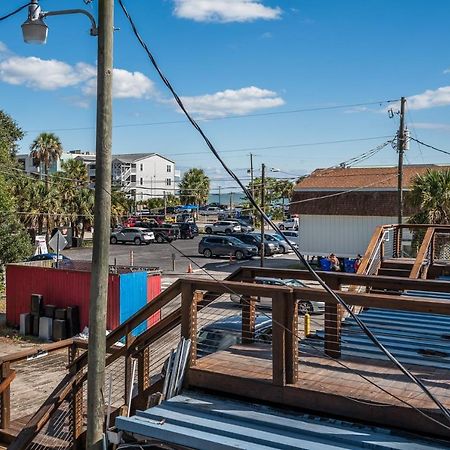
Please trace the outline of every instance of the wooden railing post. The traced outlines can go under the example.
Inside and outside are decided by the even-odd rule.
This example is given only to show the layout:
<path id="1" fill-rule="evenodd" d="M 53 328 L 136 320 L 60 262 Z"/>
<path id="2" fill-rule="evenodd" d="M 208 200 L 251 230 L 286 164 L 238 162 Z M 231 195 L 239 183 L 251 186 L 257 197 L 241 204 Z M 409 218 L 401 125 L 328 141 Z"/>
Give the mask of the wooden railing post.
<path id="1" fill-rule="evenodd" d="M 255 334 L 256 307 L 256 297 L 244 296 L 242 298 L 242 344 L 249 344 L 254 342 Z"/>
<path id="2" fill-rule="evenodd" d="M 285 325 L 286 311 L 286 304 L 282 295 L 275 295 L 272 299 L 272 361 L 273 383 L 279 386 L 284 386 L 286 383 L 286 329 Z"/>
<path id="3" fill-rule="evenodd" d="M 131 379 L 132 375 L 132 360 L 130 351 L 132 344 L 135 339 L 130 332 L 125 336 L 125 346 L 127 350 L 125 357 L 125 366 L 124 370 L 125 374 L 124 391 L 124 403 L 127 403 L 131 385 L 135 381 Z"/>
<path id="4" fill-rule="evenodd" d="M 298 376 L 299 357 L 298 352 L 299 341 L 298 334 L 298 302 L 293 294 L 286 294 L 284 297 L 286 322 L 285 343 L 286 384 L 293 384 L 297 382 Z"/>
<path id="5" fill-rule="evenodd" d="M 194 289 L 192 284 L 188 281 L 183 280 L 181 292 L 181 336 L 191 340 L 191 345 L 190 356 L 188 359 L 187 368 L 195 365 L 197 357 L 197 301 L 198 297 L 194 295 Z"/>
<path id="6" fill-rule="evenodd" d="M 341 326 L 341 306 L 337 303 L 332 303 L 328 301 L 325 304 L 325 315 L 324 319 L 325 331 L 325 341 L 324 346 L 325 354 L 338 359 L 341 355 L 340 330 Z M 338 280 L 335 282 L 329 283 L 331 288 L 334 290 L 340 290 L 340 285 Z"/>
<path id="7" fill-rule="evenodd" d="M 138 370 L 138 390 L 139 394 L 141 394 L 150 387 L 150 348 L 151 347 L 147 346 L 139 353 L 137 358 Z"/>
<path id="8" fill-rule="evenodd" d="M 0 428 L 4 429 L 9 427 L 10 423 L 10 386 L 8 385 L 0 394 Z M 10 362 L 3 362 L 0 367 L 0 383 L 5 380 L 11 375 Z"/>

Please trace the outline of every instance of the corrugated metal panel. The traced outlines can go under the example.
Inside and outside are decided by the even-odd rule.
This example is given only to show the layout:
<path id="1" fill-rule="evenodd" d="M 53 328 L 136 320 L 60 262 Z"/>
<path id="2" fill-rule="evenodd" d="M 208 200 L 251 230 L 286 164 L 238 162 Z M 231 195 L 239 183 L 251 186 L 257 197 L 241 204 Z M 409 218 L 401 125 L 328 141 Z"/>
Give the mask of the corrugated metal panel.
<path id="1" fill-rule="evenodd" d="M 147 272 L 134 272 L 134 273 L 124 274 L 120 274 L 120 323 L 124 322 L 132 315 L 147 304 Z M 147 324 L 143 323 L 133 330 L 133 334 L 140 334 L 147 328 Z"/>
<path id="2" fill-rule="evenodd" d="M 160 294 L 161 290 L 161 274 L 149 274 L 147 280 L 147 302 L 149 302 L 155 298 L 156 296 Z M 159 311 L 153 315 L 149 318 L 147 323 L 149 327 L 159 322 L 161 318 L 161 311 Z"/>
<path id="3" fill-rule="evenodd" d="M 303 253 L 308 255 L 325 256 L 332 252 L 342 257 L 354 257 L 358 254 L 364 254 L 371 237 L 377 225 L 396 223 L 397 217 L 352 216 L 310 215 L 301 215 L 299 233 L 299 243 L 300 249 Z"/>
<path id="4" fill-rule="evenodd" d="M 293 414 L 260 405 L 246 403 L 201 393 L 187 392 L 146 411 L 139 411 L 131 418 L 121 417 L 116 418 L 116 425 L 121 430 L 168 443 L 201 450 L 248 449 L 275 449 L 292 450 L 296 449 L 323 450 L 368 448 L 372 449 L 433 450 L 448 448 L 445 444 L 398 434 L 386 429 L 369 427 L 311 415 Z"/>
<path id="5" fill-rule="evenodd" d="M 364 322 L 386 348 L 402 363 L 447 369 L 450 369 L 450 316 L 435 314 L 390 310 L 375 308 L 369 308 L 360 313 L 358 317 Z M 341 350 L 343 355 L 382 360 L 388 359 L 367 337 L 352 318 L 347 317 L 342 324 L 341 343 Z M 450 301 L 449 294 L 417 291 L 410 291 L 403 295 L 446 299 Z M 324 337 L 323 330 L 316 333 L 319 337 Z"/>
<path id="6" fill-rule="evenodd" d="M 52 304 L 58 307 L 65 307 L 76 304 L 80 309 L 80 327 L 88 326 L 89 320 L 90 272 L 59 270 L 41 267 L 14 265 L 7 265 L 6 297 L 7 311 L 7 322 L 14 326 L 18 326 L 21 313 L 30 312 L 30 302 L 31 294 L 35 293 L 44 295 L 44 304 Z M 117 275 L 110 275 L 108 286 L 108 302 L 107 329 L 113 329 L 119 325 L 119 280 Z"/>

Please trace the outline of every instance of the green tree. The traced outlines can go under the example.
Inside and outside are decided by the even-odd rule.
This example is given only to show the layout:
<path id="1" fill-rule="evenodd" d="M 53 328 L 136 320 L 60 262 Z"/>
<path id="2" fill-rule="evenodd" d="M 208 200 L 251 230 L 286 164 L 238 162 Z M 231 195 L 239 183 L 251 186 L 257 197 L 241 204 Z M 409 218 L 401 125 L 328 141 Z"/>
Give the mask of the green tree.
<path id="1" fill-rule="evenodd" d="M 63 148 L 61 143 L 59 137 L 52 133 L 41 133 L 33 142 L 30 147 L 30 155 L 33 159 L 35 166 L 43 165 L 46 184 L 47 188 L 49 184 L 48 174 L 49 168 L 52 162 L 58 160 L 61 156 L 63 152 Z"/>
<path id="2" fill-rule="evenodd" d="M 203 205 L 207 203 L 210 189 L 210 182 L 209 178 L 202 169 L 193 168 L 190 169 L 184 174 L 180 183 L 180 199 L 182 203 Z"/>
<path id="3" fill-rule="evenodd" d="M 17 142 L 23 138 L 24 134 L 23 130 L 19 127 L 15 121 L 6 113 L 0 109 L 0 165 L 2 166 L 7 163 L 11 164 L 16 153 L 17 147 Z"/>
<path id="4" fill-rule="evenodd" d="M 32 255 L 33 251 L 33 247 L 31 243 L 30 237 L 20 222 L 15 218 L 14 213 L 4 215 L 4 220 L 0 221 L 0 270 L 6 264 L 20 261 Z"/>
<path id="5" fill-rule="evenodd" d="M 119 224 L 125 216 L 127 216 L 130 210 L 134 200 L 127 198 L 126 194 L 122 191 L 113 188 L 111 192 L 111 222 L 113 226 Z"/>
<path id="6" fill-rule="evenodd" d="M 416 212 L 409 219 L 410 223 L 450 224 L 450 170 L 429 170 L 423 175 L 418 175 L 414 178 L 411 191 L 405 201 L 410 204 Z"/>

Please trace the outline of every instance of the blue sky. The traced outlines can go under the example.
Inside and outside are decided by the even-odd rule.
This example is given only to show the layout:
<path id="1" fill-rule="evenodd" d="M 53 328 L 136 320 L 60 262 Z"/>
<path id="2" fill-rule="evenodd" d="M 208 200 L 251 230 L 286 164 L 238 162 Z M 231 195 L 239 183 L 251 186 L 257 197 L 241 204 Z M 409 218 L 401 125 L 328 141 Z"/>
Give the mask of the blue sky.
<path id="1" fill-rule="evenodd" d="M 450 4 L 447 0 L 395 2 L 391 0 L 124 0 L 138 27 L 165 72 L 195 117 L 202 119 L 202 125 L 229 165 L 245 178 L 251 150 L 254 154 L 255 167 L 262 163 L 290 174 L 301 174 L 346 160 L 386 141 L 382 136 L 393 136 L 398 125 L 398 117 L 388 118 L 386 103 L 315 111 L 291 112 L 299 109 L 368 103 L 408 96 L 407 124 L 420 140 L 450 151 L 450 60 L 448 56 Z M 27 152 L 30 142 L 41 131 L 56 131 L 66 149 L 94 150 L 96 38 L 88 36 L 89 23 L 84 16 L 49 17 L 49 41 L 44 47 L 23 44 L 20 27 L 27 14 L 23 12 L 0 23 L 0 108 L 12 115 L 27 132 L 20 151 Z M 113 152 L 158 152 L 175 160 L 179 168 L 203 167 L 214 181 L 214 186 L 230 186 L 222 170 L 193 129 L 184 121 L 136 41 L 120 9 L 116 4 L 115 65 L 115 87 Z M 449 157 L 412 143 L 406 159 L 411 163 L 448 163 Z M 41 0 L 43 10 L 86 7 L 95 15 L 97 2 L 87 5 L 81 0 Z M 364 164 L 395 164 L 396 152 L 387 146 Z M 0 16 L 21 5 L 23 1 L 13 0 L 0 4 Z M 293 145 L 373 137 L 378 139 L 322 145 Z M 152 125 L 143 124 L 174 121 L 179 123 Z"/>

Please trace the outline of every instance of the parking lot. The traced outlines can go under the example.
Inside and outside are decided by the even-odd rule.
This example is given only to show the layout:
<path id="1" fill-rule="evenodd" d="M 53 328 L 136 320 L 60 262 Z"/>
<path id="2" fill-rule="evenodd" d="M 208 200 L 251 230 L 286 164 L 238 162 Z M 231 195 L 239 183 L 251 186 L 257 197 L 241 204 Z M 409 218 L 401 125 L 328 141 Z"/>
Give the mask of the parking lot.
<path id="1" fill-rule="evenodd" d="M 149 267 L 159 267 L 165 274 L 176 273 L 186 273 L 190 264 L 195 272 L 201 271 L 201 268 L 214 272 L 232 272 L 238 267 L 244 265 L 260 265 L 259 258 L 253 258 L 252 260 L 232 261 L 227 257 L 220 257 L 206 258 L 198 253 L 198 244 L 202 236 L 198 236 L 193 239 L 181 240 L 181 239 L 168 243 L 144 245 L 122 244 L 110 245 L 110 256 L 109 260 L 110 264 L 129 265 L 132 253 L 134 265 Z M 296 262 L 296 257 L 291 254 L 285 255 L 281 254 L 270 257 L 266 257 L 264 263 L 267 267 L 287 268 Z M 75 248 L 64 251 L 64 255 L 74 260 L 92 261 L 92 248 Z M 173 271 L 173 256 L 175 259 L 175 271 Z"/>

